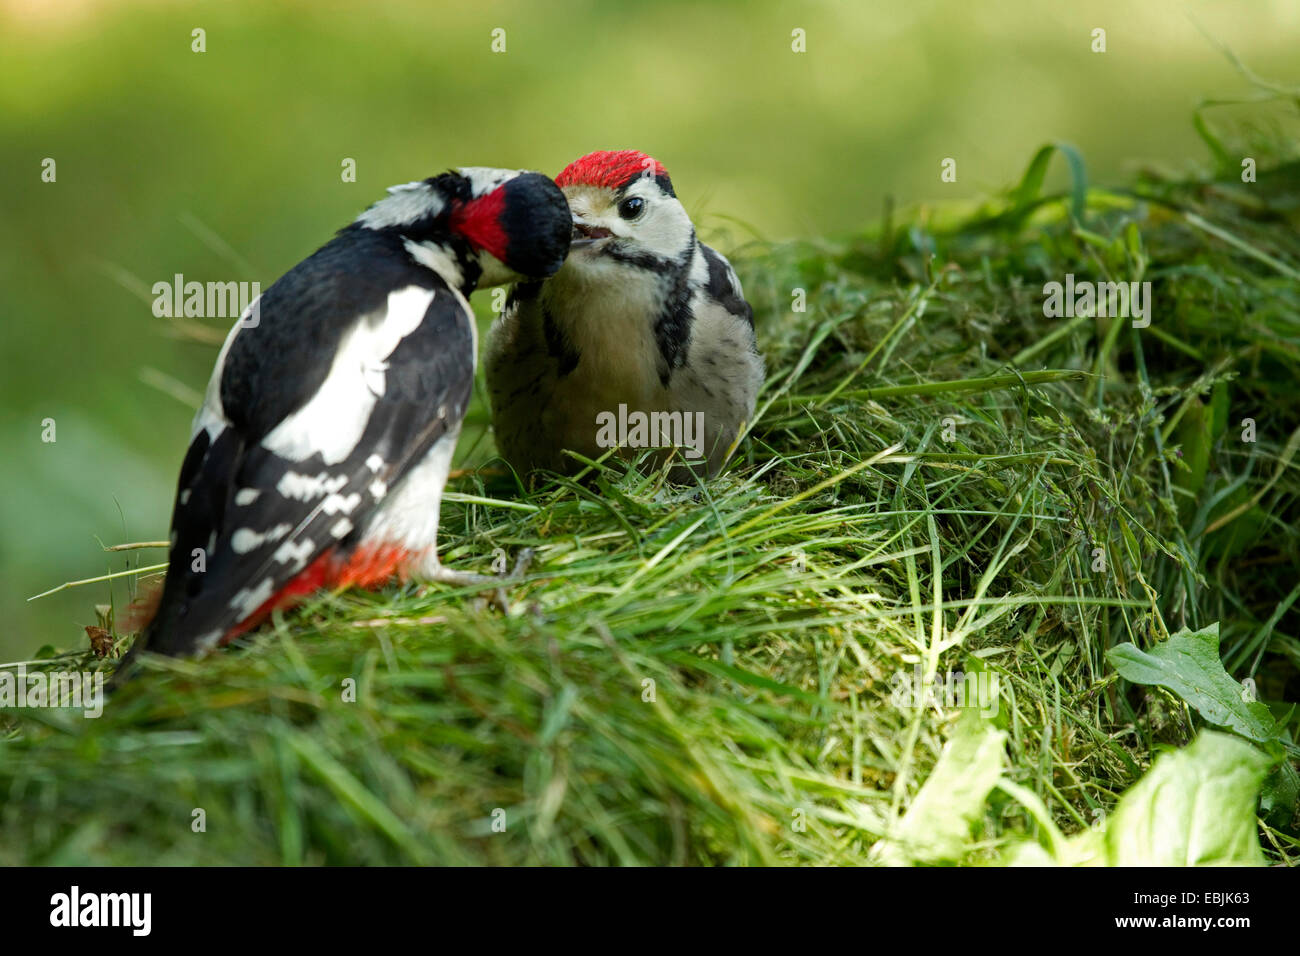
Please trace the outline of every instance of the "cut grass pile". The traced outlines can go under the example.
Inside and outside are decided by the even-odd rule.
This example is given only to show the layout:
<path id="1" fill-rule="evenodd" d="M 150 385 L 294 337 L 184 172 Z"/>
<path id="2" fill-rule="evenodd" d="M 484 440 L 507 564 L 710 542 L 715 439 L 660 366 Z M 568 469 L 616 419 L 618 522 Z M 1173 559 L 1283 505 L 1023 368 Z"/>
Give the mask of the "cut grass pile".
<path id="1" fill-rule="evenodd" d="M 1232 810 L 1272 862 L 1300 861 L 1294 794 L 1286 798 L 1300 663 L 1297 445 L 1300 439 L 1300 162 L 1280 154 L 1247 185 L 1233 167 L 1191 183 L 1145 175 L 1123 192 L 1089 188 L 1071 151 L 1072 190 L 1041 196 L 1048 147 L 1016 188 L 975 210 L 920 209 L 849 241 L 742 249 L 738 261 L 771 373 L 750 438 L 726 474 L 703 488 L 677 488 L 624 462 L 592 463 L 586 481 L 555 480 L 532 490 L 478 471 L 461 478 L 444 510 L 443 560 L 484 570 L 495 549 L 535 548 L 538 557 L 507 618 L 448 588 L 325 595 L 276 620 L 248 643 L 200 663 L 163 662 L 115 696 L 97 721 L 49 708 L 0 714 L 0 863 L 230 864 L 995 862 L 1060 853 L 1062 835 L 1100 833 L 1164 745 L 1185 746 L 1208 722 L 1194 700 L 1121 679 L 1108 652 L 1122 644 L 1152 651 L 1178 632 L 1218 624 L 1221 660 L 1234 682 L 1247 679 L 1275 724 L 1255 745 L 1208 732 L 1197 746 L 1247 773 L 1249 801 L 1269 772 L 1263 807 Z M 1043 285 L 1066 279 L 1152 282 L 1151 326 L 1094 316 L 1045 317 Z M 34 667 L 107 667 L 79 652 Z M 969 688 L 994 690 L 958 707 L 947 675 Z M 474 462 L 488 462 L 485 442 L 465 443 Z"/>

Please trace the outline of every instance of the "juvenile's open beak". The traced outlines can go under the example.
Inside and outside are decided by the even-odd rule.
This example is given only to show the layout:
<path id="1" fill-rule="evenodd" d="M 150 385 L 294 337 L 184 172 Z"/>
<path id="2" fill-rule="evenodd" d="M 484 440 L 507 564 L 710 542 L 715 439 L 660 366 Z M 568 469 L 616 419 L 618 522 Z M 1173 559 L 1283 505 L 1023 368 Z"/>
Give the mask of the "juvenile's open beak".
<path id="1" fill-rule="evenodd" d="M 614 235 L 611 231 L 603 227 L 593 226 L 575 217 L 573 225 L 573 231 L 570 250 L 582 248 L 590 245 L 598 239 Z"/>

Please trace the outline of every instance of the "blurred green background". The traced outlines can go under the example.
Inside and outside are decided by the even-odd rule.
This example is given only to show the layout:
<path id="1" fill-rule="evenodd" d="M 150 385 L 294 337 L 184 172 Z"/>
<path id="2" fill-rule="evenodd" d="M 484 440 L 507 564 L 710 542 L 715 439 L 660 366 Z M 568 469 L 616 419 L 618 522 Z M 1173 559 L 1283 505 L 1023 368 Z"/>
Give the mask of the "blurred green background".
<path id="1" fill-rule="evenodd" d="M 26 598 L 61 582 L 124 569 L 129 556 L 104 553 L 98 544 L 163 538 L 193 409 L 185 401 L 204 387 L 216 350 L 152 314 L 150 286 L 182 272 L 187 280 L 271 282 L 394 184 L 465 164 L 532 167 L 551 173 L 592 148 L 636 147 L 661 158 L 706 236 L 721 228 L 771 239 L 847 234 L 876 220 L 888 195 L 906 203 L 973 197 L 1015 181 L 1039 143 L 1062 138 L 1082 149 L 1093 181 L 1122 182 L 1140 162 L 1189 173 L 1207 158 L 1189 120 L 1202 98 L 1245 96 L 1248 87 L 1214 43 L 1228 45 L 1256 72 L 1288 84 L 1300 82 L 1300 0 L 1095 2 L 891 0 L 887 2 L 391 3 L 0 0 L 0 613 L 0 661 L 23 657 L 43 644 L 82 648 L 95 604 L 110 600 L 108 583 L 75 588 L 29 604 Z M 957 159 L 957 183 L 939 182 L 942 158 Z M 1107 30 L 1107 53 L 1092 53 L 1090 33 Z M 45 157 L 57 160 L 57 182 L 40 181 Z M 206 30 L 206 53 L 191 52 L 194 28 Z M 356 160 L 357 182 L 341 181 L 343 159 Z M 806 54 L 790 50 L 795 28 L 806 31 Z M 492 53 L 492 30 L 505 30 L 506 52 Z M 40 440 L 46 418 L 56 420 L 56 442 Z M 147 550 L 129 561 L 161 562 L 162 552 Z M 229 323 L 208 322 L 214 344 Z"/>

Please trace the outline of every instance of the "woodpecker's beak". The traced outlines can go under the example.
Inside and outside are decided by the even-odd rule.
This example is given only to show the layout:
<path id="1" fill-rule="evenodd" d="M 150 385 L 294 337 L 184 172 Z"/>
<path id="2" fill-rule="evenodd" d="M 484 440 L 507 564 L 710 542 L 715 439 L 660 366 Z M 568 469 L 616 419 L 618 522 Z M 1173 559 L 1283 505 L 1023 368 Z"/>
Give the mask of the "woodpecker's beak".
<path id="1" fill-rule="evenodd" d="M 573 225 L 573 231 L 570 249 L 575 250 L 589 246 L 599 239 L 614 235 L 610 230 L 603 227 L 593 226 L 575 217 Z"/>

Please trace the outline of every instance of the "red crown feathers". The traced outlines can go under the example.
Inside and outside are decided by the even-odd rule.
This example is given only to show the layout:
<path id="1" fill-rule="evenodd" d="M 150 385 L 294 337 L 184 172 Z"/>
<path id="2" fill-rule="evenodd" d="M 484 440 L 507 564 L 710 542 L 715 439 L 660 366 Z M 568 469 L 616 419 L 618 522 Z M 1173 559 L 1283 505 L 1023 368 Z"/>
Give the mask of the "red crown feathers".
<path id="1" fill-rule="evenodd" d="M 569 164 L 555 179 L 558 186 L 587 185 L 620 189 L 641 174 L 668 180 L 667 170 L 660 162 L 637 150 L 605 150 L 593 152 Z"/>

